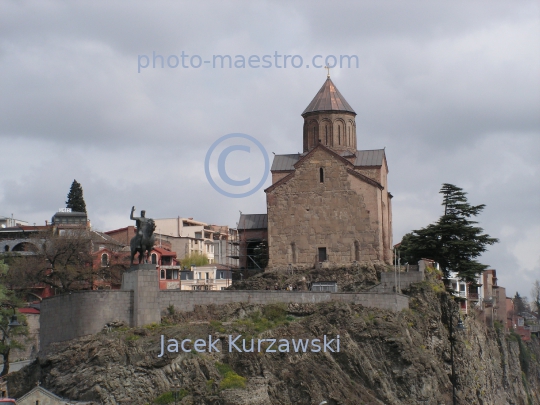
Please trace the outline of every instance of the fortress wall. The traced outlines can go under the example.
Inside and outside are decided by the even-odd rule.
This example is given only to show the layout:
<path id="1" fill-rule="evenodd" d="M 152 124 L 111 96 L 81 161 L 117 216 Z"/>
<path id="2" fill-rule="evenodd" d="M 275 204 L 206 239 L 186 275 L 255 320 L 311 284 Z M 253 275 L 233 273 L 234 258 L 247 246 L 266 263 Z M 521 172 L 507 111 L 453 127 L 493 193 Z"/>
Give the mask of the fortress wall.
<path id="1" fill-rule="evenodd" d="M 424 280 L 424 271 L 410 271 L 408 272 L 402 272 L 394 274 L 394 272 L 381 272 L 381 284 L 383 285 L 385 284 L 391 288 L 394 286 L 394 277 L 396 277 L 402 289 L 408 288 L 412 283 L 416 283 L 420 282 Z"/>
<path id="2" fill-rule="evenodd" d="M 51 343 L 64 341 L 91 334 L 95 334 L 101 331 L 107 322 L 121 321 L 129 326 L 132 318 L 133 298 L 133 291 L 115 291 L 84 291 L 47 298 L 41 302 L 40 327 L 40 346 L 43 350 Z"/>
<path id="3" fill-rule="evenodd" d="M 40 327 L 40 346 L 44 352 L 51 343 L 66 341 L 82 336 L 100 332 L 108 322 L 120 321 L 132 327 L 140 327 L 148 323 L 160 322 L 161 317 L 172 304 L 177 311 L 192 312 L 196 305 L 221 305 L 240 302 L 264 305 L 278 303 L 314 304 L 334 301 L 354 304 L 394 311 L 399 311 L 409 307 L 409 298 L 405 295 L 388 292 L 340 292 L 336 293 L 322 292 L 263 290 L 251 291 L 241 290 L 219 291 L 199 291 L 159 290 L 155 268 L 150 270 L 151 265 L 138 265 L 138 271 L 125 272 L 123 280 L 123 290 L 103 291 L 82 291 L 44 299 L 41 304 Z"/>
<path id="4" fill-rule="evenodd" d="M 409 298 L 401 294 L 385 293 L 334 293 L 318 292 L 290 291 L 259 290 L 255 291 L 238 290 L 224 291 L 164 291 L 160 291 L 160 305 L 162 312 L 172 305 L 177 311 L 188 312 L 193 311 L 196 305 L 224 305 L 230 303 L 241 302 L 264 305 L 276 303 L 299 303 L 304 304 L 329 302 L 333 301 L 360 304 L 367 307 L 375 307 L 383 309 L 400 311 L 404 308 L 408 308 Z"/>

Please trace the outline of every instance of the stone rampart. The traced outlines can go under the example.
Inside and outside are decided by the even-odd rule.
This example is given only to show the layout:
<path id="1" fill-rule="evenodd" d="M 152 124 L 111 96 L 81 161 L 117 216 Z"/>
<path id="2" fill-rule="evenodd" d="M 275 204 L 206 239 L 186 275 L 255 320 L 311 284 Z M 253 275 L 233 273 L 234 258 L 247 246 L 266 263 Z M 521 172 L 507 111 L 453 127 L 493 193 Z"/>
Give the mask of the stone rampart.
<path id="1" fill-rule="evenodd" d="M 240 302 L 265 305 L 276 303 L 293 303 L 306 304 L 310 303 L 339 302 L 358 304 L 365 306 L 397 311 L 408 308 L 409 298 L 401 294 L 395 294 L 391 291 L 345 292 L 332 293 L 326 292 L 292 291 L 259 290 L 253 291 L 244 290 L 204 291 L 159 290 L 155 265 L 143 264 L 134 267 L 123 275 L 122 290 L 104 291 L 85 291 L 51 297 L 43 300 L 41 305 L 40 328 L 40 342 L 42 351 L 46 351 L 50 344 L 100 332 L 108 322 L 119 321 L 132 327 L 139 327 L 152 323 L 159 323 L 163 315 L 171 305 L 178 311 L 192 312 L 196 305 L 221 305 Z"/>
<path id="2" fill-rule="evenodd" d="M 278 303 L 289 303 L 314 304 L 334 301 L 358 304 L 368 307 L 375 307 L 383 309 L 400 311 L 404 308 L 408 308 L 409 298 L 403 294 L 383 293 L 337 293 L 293 291 L 258 290 L 254 291 L 246 290 L 216 291 L 164 291 L 160 291 L 160 304 L 163 313 L 171 304 L 176 311 L 187 312 L 193 311 L 196 305 L 224 305 L 230 303 L 241 302 L 264 305 Z"/>
<path id="3" fill-rule="evenodd" d="M 43 350 L 51 343 L 64 341 L 91 334 L 100 332 L 107 322 L 122 321 L 128 326 L 132 320 L 133 298 L 133 292 L 129 291 L 81 291 L 44 299 L 41 303 L 40 328 L 40 345 Z"/>
<path id="4" fill-rule="evenodd" d="M 408 272 L 396 272 L 398 273 L 390 272 L 381 272 L 381 283 L 382 285 L 386 284 L 391 289 L 394 285 L 394 280 L 396 280 L 401 289 L 405 289 L 409 288 L 410 284 L 420 282 L 424 280 L 424 271 L 410 271 Z"/>

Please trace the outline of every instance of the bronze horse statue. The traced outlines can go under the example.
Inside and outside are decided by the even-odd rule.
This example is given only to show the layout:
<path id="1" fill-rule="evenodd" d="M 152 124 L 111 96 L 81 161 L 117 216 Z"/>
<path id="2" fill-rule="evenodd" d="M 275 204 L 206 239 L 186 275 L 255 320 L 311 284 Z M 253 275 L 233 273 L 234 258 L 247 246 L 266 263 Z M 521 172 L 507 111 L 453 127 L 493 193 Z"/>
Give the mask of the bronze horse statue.
<path id="1" fill-rule="evenodd" d="M 153 247 L 155 242 L 155 237 L 153 233 L 156 228 L 155 221 L 149 218 L 144 221 L 140 221 L 140 231 L 131 239 L 130 244 L 131 251 L 130 264 L 133 265 L 134 258 L 136 253 L 139 252 L 138 261 L 140 265 L 144 257 L 146 251 L 146 258 L 145 263 L 148 263 L 148 258 Z"/>

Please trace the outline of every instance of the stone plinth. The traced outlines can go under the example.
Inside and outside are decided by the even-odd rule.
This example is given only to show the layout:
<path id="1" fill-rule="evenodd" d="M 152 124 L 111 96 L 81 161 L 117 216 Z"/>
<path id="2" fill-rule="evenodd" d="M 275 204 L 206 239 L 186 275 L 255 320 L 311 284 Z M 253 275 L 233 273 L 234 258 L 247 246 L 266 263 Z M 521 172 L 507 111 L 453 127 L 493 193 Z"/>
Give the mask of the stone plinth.
<path id="1" fill-rule="evenodd" d="M 161 322 L 159 295 L 159 286 L 158 273 L 154 264 L 139 264 L 133 266 L 123 274 L 122 281 L 122 290 L 129 291 L 133 291 L 133 311 L 130 326 L 135 327 L 140 327 L 148 324 Z"/>

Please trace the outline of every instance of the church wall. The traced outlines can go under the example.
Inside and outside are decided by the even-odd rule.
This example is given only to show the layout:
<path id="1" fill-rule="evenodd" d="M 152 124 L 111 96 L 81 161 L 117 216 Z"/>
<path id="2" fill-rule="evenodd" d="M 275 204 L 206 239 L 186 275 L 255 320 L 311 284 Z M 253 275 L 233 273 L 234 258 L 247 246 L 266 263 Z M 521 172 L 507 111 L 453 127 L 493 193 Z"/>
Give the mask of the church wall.
<path id="1" fill-rule="evenodd" d="M 321 113 L 312 114 L 305 116 L 304 133 L 304 152 L 311 150 L 318 144 L 318 139 L 324 145 L 335 150 L 349 150 L 353 152 L 357 149 L 356 138 L 356 128 L 354 114 L 345 112 L 334 113 L 320 112 Z M 338 126 L 342 126 L 341 127 L 338 135 Z"/>
<path id="2" fill-rule="evenodd" d="M 287 176 L 290 172 L 272 172 L 272 184 L 274 184 L 278 181 Z"/>
<path id="3" fill-rule="evenodd" d="M 369 214 L 370 218 L 370 227 L 372 230 L 372 236 L 369 237 L 363 236 L 360 246 L 361 252 L 365 254 L 361 254 L 361 258 L 366 254 L 369 260 L 378 260 L 382 261 L 384 257 L 382 228 L 381 197 L 381 193 L 380 189 L 361 180 L 353 177 L 351 181 L 352 189 L 359 194 L 364 196 L 365 207 Z"/>
<path id="4" fill-rule="evenodd" d="M 324 246 L 327 250 L 328 261 L 335 263 L 349 263 L 355 260 L 355 241 L 359 247 L 360 261 L 379 260 L 381 243 L 378 228 L 377 188 L 358 179 L 347 173 L 347 166 L 341 161 L 322 150 L 318 150 L 296 169 L 294 177 L 267 193 L 270 266 L 286 265 L 296 259 L 296 266 L 312 266 L 316 263 L 318 248 Z M 320 167 L 324 168 L 324 182 L 320 183 Z"/>

